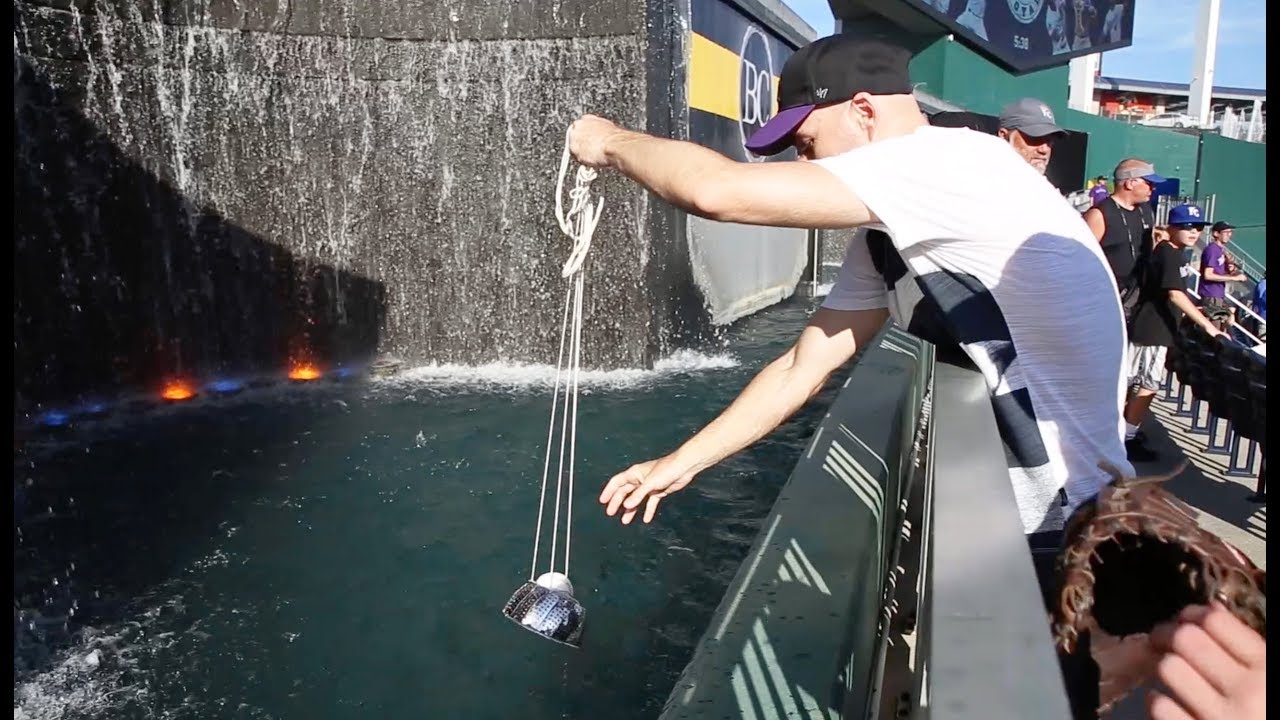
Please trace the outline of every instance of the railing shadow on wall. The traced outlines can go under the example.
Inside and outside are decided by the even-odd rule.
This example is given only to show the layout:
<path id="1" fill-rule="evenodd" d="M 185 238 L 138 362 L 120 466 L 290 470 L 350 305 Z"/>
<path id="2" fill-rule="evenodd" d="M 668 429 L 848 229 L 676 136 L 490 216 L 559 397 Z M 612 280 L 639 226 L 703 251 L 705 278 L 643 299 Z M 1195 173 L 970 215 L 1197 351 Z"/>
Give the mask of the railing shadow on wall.
<path id="1" fill-rule="evenodd" d="M 1067 718 L 1066 699 L 1039 590 L 1022 530 L 985 384 L 977 371 L 942 363 L 929 344 L 890 327 L 862 354 L 790 478 L 665 705 L 662 720 L 802 718 Z"/>
<path id="2" fill-rule="evenodd" d="M 14 384 L 15 402 L 15 673 L 38 671 L 86 625 L 114 624 L 130 617 L 129 601 L 172 575 L 193 549 L 222 533 L 220 508 L 259 491 L 234 473 L 218 471 L 245 441 L 267 447 L 307 430 L 313 417 L 307 408 L 258 411 L 258 419 L 207 412 L 151 420 L 146 438 L 133 438 L 127 413 L 110 447 L 74 423 L 54 430 L 20 421 L 50 403 L 109 396 L 130 387 L 144 388 L 159 401 L 159 381 L 174 373 L 205 380 L 217 373 L 269 371 L 283 378 L 288 362 L 308 358 L 321 364 L 369 355 L 377 348 L 384 312 L 385 288 L 365 278 L 298 257 L 201 206 L 130 157 L 85 116 L 74 90 L 59 86 L 17 50 L 15 54 Z M 113 474 L 113 452 L 129 453 L 133 475 Z M 236 460 L 275 468 L 279 459 L 264 453 Z M 356 390 L 339 386 L 338 395 Z"/>
<path id="3" fill-rule="evenodd" d="M 670 694 L 661 718 L 826 718 L 845 714 L 845 707 L 868 707 L 877 700 L 876 679 L 881 652 L 879 631 L 886 593 L 891 590 L 906 501 L 916 475 L 917 433 L 932 360 L 931 347 L 892 328 L 881 334 L 858 359 L 840 394 L 821 423 L 713 617 L 693 657 Z"/>

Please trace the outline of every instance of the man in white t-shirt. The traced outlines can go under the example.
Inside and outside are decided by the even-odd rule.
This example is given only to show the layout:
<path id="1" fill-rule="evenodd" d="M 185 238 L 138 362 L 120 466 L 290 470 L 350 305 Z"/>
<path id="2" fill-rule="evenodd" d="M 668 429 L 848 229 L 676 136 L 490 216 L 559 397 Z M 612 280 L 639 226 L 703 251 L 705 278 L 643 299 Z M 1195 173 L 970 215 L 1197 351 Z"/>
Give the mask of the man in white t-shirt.
<path id="1" fill-rule="evenodd" d="M 1121 406 L 1125 389 L 1125 330 L 1118 294 L 1099 246 L 1086 224 L 1046 179 L 999 138 L 970 130 L 928 126 L 913 96 L 907 69 L 910 53 L 890 40 L 864 33 L 823 38 L 797 51 L 784 65 L 779 84 L 779 112 L 746 143 L 749 150 L 769 156 L 794 146 L 801 162 L 741 163 L 697 145 L 625 130 L 604 119 L 588 115 L 574 122 L 569 135 L 570 152 L 588 166 L 615 168 L 668 201 L 702 217 L 742 223 L 803 228 L 867 228 L 850 242 L 837 282 L 794 346 L 762 370 L 725 412 L 669 455 L 633 466 L 609 480 L 600 498 L 608 514 L 651 521 L 662 499 L 690 484 L 696 474 L 764 437 L 799 408 L 892 317 L 903 328 L 933 342 L 962 349 L 982 373 L 989 387 L 1025 531 L 1055 547 L 1066 513 L 1098 492 L 1109 478 L 1097 467 L 1101 460 L 1131 474 L 1122 441 Z"/>

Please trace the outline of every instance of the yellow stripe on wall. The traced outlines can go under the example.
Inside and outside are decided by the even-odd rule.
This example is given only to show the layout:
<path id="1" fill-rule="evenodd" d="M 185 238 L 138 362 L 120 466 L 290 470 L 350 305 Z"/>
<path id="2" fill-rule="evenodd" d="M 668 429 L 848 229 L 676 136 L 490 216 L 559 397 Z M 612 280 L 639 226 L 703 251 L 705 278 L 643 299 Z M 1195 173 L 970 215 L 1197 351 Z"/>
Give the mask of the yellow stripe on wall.
<path id="1" fill-rule="evenodd" d="M 737 54 L 696 33 L 691 33 L 690 56 L 688 71 L 689 84 L 688 101 L 691 108 L 709 112 L 735 121 L 739 119 L 741 105 L 740 94 L 740 60 Z"/>

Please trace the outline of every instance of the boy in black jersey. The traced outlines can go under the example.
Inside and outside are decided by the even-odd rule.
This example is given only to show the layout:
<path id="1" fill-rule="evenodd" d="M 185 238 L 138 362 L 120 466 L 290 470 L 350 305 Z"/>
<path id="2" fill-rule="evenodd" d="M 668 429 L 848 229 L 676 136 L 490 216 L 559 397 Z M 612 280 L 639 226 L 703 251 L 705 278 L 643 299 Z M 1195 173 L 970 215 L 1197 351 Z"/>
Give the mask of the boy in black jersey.
<path id="1" fill-rule="evenodd" d="M 1185 313 L 1213 336 L 1222 333 L 1196 306 L 1186 292 L 1186 275 L 1196 272 L 1184 263 L 1184 249 L 1195 245 L 1205 224 L 1203 211 L 1195 205 L 1185 204 L 1172 208 L 1169 215 L 1167 239 L 1155 244 L 1141 280 L 1138 303 L 1134 308 L 1129 325 L 1130 394 L 1124 413 L 1126 424 L 1125 444 L 1129 459 L 1134 462 L 1147 462 L 1156 459 L 1156 455 L 1137 438 L 1139 426 L 1148 413 L 1150 405 L 1163 380 L 1167 349 L 1174 344 L 1179 316 Z"/>

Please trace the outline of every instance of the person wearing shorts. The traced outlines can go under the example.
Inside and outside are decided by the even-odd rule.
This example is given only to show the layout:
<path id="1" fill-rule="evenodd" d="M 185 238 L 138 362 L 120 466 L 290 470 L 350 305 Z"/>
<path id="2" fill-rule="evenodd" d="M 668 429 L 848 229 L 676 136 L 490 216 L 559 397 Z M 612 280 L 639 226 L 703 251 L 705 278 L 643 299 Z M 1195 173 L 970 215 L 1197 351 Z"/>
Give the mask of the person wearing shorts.
<path id="1" fill-rule="evenodd" d="M 1185 203 L 1170 210 L 1167 238 L 1154 247 L 1139 289 L 1139 299 L 1133 311 L 1129 329 L 1129 378 L 1130 392 L 1124 413 L 1126 426 L 1125 445 L 1128 457 L 1133 462 L 1149 462 L 1158 458 L 1139 435 L 1139 427 L 1149 412 L 1150 404 L 1164 381 L 1166 355 L 1175 342 L 1179 317 L 1185 313 L 1213 336 L 1222 333 L 1196 306 L 1186 291 L 1183 257 L 1184 249 L 1195 245 L 1205 224 L 1201 208 Z"/>

